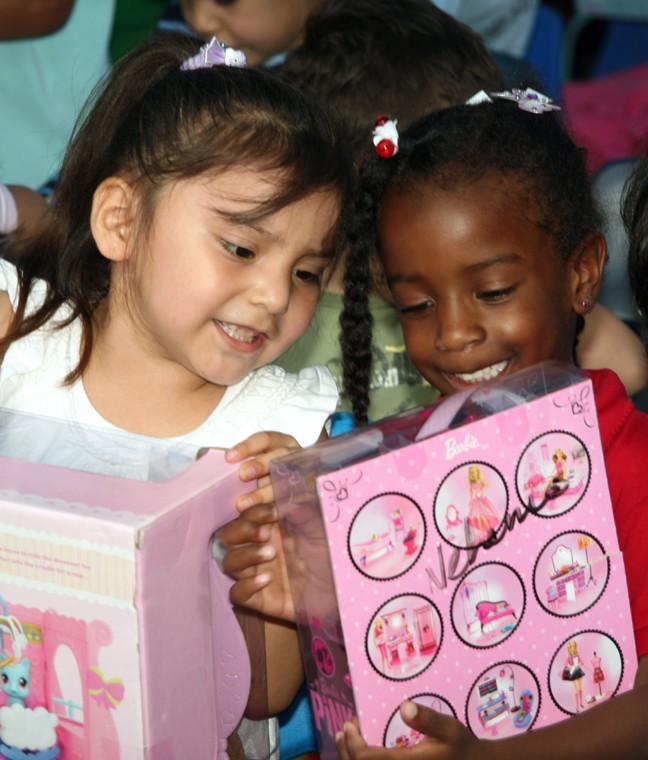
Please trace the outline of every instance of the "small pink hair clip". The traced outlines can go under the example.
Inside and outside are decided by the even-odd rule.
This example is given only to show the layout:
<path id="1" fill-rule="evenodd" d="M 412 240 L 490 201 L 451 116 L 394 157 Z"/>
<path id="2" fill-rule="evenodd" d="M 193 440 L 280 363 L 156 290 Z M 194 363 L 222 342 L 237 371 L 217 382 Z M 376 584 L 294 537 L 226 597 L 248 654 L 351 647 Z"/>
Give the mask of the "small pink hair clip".
<path id="1" fill-rule="evenodd" d="M 182 71 L 194 70 L 219 66 L 229 66 L 241 68 L 247 67 L 247 59 L 245 55 L 242 51 L 229 47 L 218 41 L 216 37 L 212 37 L 209 43 L 201 47 L 199 53 L 191 57 L 184 61 L 180 68 Z"/>
<path id="2" fill-rule="evenodd" d="M 526 88 L 525 90 L 515 89 L 508 91 L 490 93 L 492 97 L 515 101 L 520 109 L 532 113 L 539 113 L 557 110 L 561 110 L 560 106 L 554 104 L 551 98 L 531 88 Z"/>
<path id="3" fill-rule="evenodd" d="M 375 121 L 374 128 L 372 133 L 374 146 L 377 153 L 381 158 L 390 158 L 398 153 L 398 145 L 399 137 L 397 129 L 397 120 L 392 120 L 385 116 L 379 115 Z"/>

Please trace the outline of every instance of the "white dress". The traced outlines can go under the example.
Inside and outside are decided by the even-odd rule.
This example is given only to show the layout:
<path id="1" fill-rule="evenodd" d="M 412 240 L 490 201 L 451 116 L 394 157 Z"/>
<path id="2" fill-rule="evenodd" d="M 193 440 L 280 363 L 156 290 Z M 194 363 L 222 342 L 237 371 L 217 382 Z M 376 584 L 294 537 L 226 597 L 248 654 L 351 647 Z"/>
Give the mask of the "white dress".
<path id="1" fill-rule="evenodd" d="M 63 306 L 51 323 L 11 345 L 0 368 L 0 407 L 4 419 L 0 420 L 0 452 L 29 459 L 114 475 L 144 479 L 160 479 L 173 475 L 203 447 L 230 447 L 258 431 L 275 431 L 292 435 L 304 447 L 317 441 L 329 415 L 336 409 L 338 392 L 330 372 L 324 367 L 308 367 L 295 376 L 272 364 L 253 371 L 240 382 L 227 388 L 220 402 L 206 421 L 190 433 L 170 439 L 157 439 L 126 433 L 103 418 L 91 404 L 81 381 L 65 387 L 61 382 L 78 362 L 81 328 L 78 320 L 59 330 L 53 328 L 70 312 Z M 10 264 L 0 260 L 0 290 L 6 290 L 15 305 L 17 290 L 16 269 Z M 41 302 L 45 292 L 45 283 L 37 283 L 30 296 L 28 313 Z"/>

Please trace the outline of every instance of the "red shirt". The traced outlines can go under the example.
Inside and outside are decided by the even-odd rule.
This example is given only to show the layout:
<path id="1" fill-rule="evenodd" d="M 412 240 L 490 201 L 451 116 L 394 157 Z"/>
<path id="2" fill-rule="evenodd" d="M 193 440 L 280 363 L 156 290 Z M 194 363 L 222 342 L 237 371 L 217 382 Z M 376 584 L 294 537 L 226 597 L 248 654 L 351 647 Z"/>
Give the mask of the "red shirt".
<path id="1" fill-rule="evenodd" d="M 648 416 L 639 411 L 627 397 L 624 387 L 618 377 L 610 370 L 589 370 L 588 374 L 592 380 L 609 486 L 620 548 L 623 552 L 638 656 L 648 654 Z"/>

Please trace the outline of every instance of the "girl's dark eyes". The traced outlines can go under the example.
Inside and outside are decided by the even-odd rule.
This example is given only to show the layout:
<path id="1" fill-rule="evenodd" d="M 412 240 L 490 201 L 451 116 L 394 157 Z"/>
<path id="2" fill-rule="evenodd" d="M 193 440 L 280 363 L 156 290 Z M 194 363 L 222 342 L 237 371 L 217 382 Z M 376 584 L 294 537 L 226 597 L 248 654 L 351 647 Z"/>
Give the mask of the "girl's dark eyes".
<path id="1" fill-rule="evenodd" d="M 319 285 L 321 281 L 321 273 L 313 272 L 305 270 L 295 270 L 295 277 L 302 282 L 306 284 L 313 284 Z"/>
<path id="2" fill-rule="evenodd" d="M 243 246 L 224 240 L 220 240 L 221 244 L 230 254 L 239 259 L 246 260 L 250 260 L 254 259 L 255 255 L 254 251 Z M 294 276 L 300 281 L 306 284 L 320 285 L 322 274 L 321 272 L 315 272 L 299 269 L 294 271 Z"/>
<path id="3" fill-rule="evenodd" d="M 498 303 L 506 300 L 517 288 L 517 284 L 508 287 L 490 290 L 478 291 L 475 296 L 480 300 L 490 303 Z M 399 307 L 399 313 L 402 315 L 414 314 L 416 315 L 421 314 L 428 309 L 434 306 L 434 301 L 430 300 L 426 300 L 418 303 L 407 306 Z"/>
<path id="4" fill-rule="evenodd" d="M 493 290 L 481 291 L 477 293 L 477 297 L 481 300 L 492 302 L 496 302 L 504 300 L 513 293 L 517 285 L 507 287 Z"/>
<path id="5" fill-rule="evenodd" d="M 227 251 L 228 251 L 238 258 L 245 259 L 250 259 L 254 257 L 254 252 L 249 249 L 231 242 L 225 240 L 221 240 L 221 243 Z"/>
<path id="6" fill-rule="evenodd" d="M 409 306 L 399 307 L 399 313 L 402 315 L 420 313 L 433 306 L 435 304 L 431 301 L 425 301 L 415 304 Z"/>

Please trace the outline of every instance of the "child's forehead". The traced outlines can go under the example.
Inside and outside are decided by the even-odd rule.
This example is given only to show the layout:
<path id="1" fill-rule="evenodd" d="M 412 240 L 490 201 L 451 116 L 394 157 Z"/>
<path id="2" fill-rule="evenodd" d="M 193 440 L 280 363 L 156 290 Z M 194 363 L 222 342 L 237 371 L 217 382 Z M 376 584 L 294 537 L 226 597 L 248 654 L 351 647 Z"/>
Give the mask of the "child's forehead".
<path id="1" fill-rule="evenodd" d="M 406 230 L 407 223 L 427 226 L 443 224 L 447 226 L 456 221 L 463 229 L 469 220 L 471 225 L 487 228 L 504 226 L 510 232 L 519 227 L 522 234 L 526 225 L 541 226 L 541 211 L 527 186 L 513 178 L 490 173 L 474 178 L 451 181 L 444 179 L 424 179 L 391 188 L 385 195 L 381 204 L 380 219 L 381 236 L 396 226 Z M 508 220 L 514 220 L 515 225 L 507 224 Z"/>
<path id="2" fill-rule="evenodd" d="M 510 188 L 502 188 L 499 183 L 480 181 L 461 187 L 410 186 L 407 192 L 392 192 L 381 210 L 379 222 L 379 249 L 390 282 L 403 281 L 425 271 L 430 276 L 459 278 L 497 271 L 503 267 L 552 269 L 560 262 L 555 237 L 543 224 L 538 212 Z"/>
<path id="3" fill-rule="evenodd" d="M 194 177 L 178 179 L 168 185 L 168 194 L 186 193 L 187 190 L 201 192 L 216 208 L 222 205 L 253 209 L 273 201 L 288 194 L 291 187 L 294 183 L 294 172 L 288 169 L 276 169 L 253 164 L 242 164 L 221 167 Z M 327 192 L 323 188 L 313 187 L 312 191 L 307 191 L 303 197 L 295 198 L 295 204 L 305 197 Z"/>
<path id="4" fill-rule="evenodd" d="M 449 165 L 443 166 L 430 173 L 401 179 L 397 178 L 392 186 L 384 194 L 383 206 L 395 197 L 405 195 L 411 198 L 417 197 L 431 203 L 442 197 L 446 202 L 454 200 L 459 203 L 467 196 L 477 194 L 490 201 L 491 205 L 506 205 L 515 206 L 519 209 L 526 208 L 535 209 L 538 204 L 532 181 L 524 176 L 509 172 L 502 172 L 495 169 L 475 172 L 470 166 Z"/>
<path id="5" fill-rule="evenodd" d="M 493 172 L 475 177 L 457 178 L 450 181 L 447 177 L 424 179 L 388 190 L 381 205 L 379 218 L 383 234 L 383 219 L 387 219 L 387 225 L 391 225 L 394 214 L 408 216 L 411 223 L 448 224 L 452 220 L 460 219 L 463 226 L 468 220 L 471 225 L 482 228 L 486 235 L 504 227 L 511 236 L 516 230 L 523 236 L 533 228 L 541 230 L 550 237 L 554 227 L 549 209 L 537 198 L 533 187 L 522 178 Z"/>

